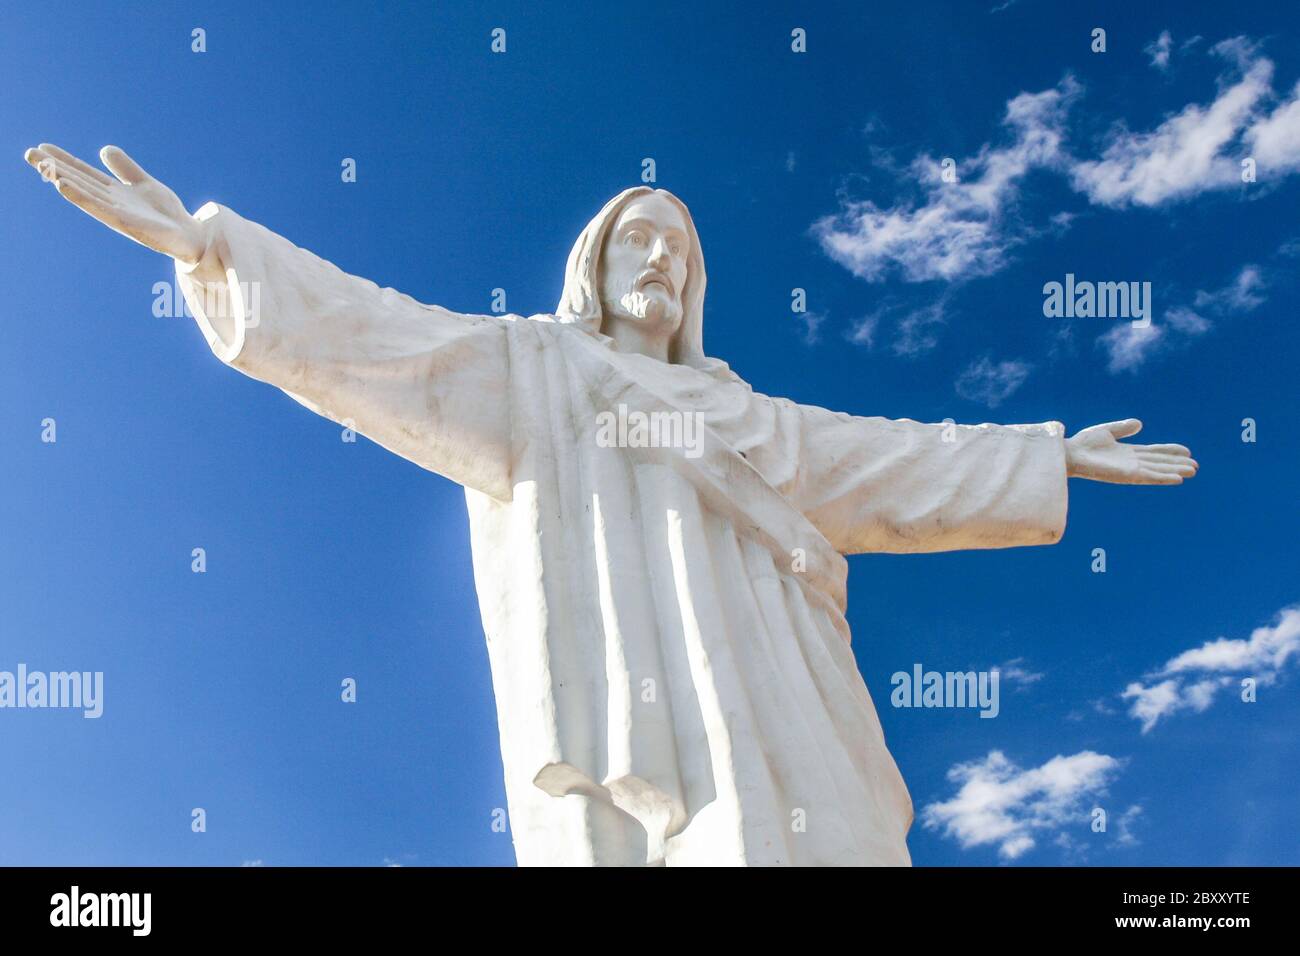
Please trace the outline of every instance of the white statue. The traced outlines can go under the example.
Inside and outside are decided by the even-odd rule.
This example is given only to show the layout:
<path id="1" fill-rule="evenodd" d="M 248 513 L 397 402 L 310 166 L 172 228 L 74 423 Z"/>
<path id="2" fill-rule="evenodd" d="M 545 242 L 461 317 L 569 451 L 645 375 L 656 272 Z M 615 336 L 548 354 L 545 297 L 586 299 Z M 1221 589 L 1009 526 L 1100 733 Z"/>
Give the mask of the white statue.
<path id="1" fill-rule="evenodd" d="M 663 189 L 631 188 L 608 202 L 576 240 L 556 315 L 462 316 L 346 273 L 225 207 L 207 204 L 191 217 L 175 195 L 114 146 L 100 153 L 116 180 L 51 144 L 25 154 L 66 199 L 106 225 L 174 259 L 187 301 L 215 355 L 249 376 L 274 384 L 317 413 L 355 428 L 386 448 L 465 487 L 471 522 L 474 571 L 491 662 L 514 844 L 520 864 L 906 864 L 912 806 L 849 646 L 844 553 L 933 551 L 1052 544 L 1064 533 L 1068 475 L 1124 484 L 1178 484 L 1198 469 L 1185 446 L 1123 444 L 1142 427 L 1136 419 L 1093 426 L 1065 439 L 1062 424 L 958 426 L 851 416 L 759 394 L 702 348 L 705 260 L 687 207 Z"/>

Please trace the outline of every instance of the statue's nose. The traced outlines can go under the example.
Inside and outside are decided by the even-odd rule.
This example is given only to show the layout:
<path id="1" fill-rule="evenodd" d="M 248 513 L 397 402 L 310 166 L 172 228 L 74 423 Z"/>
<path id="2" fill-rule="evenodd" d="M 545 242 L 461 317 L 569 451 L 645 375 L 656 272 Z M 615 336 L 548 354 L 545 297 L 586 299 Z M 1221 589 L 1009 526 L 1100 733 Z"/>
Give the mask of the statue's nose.
<path id="1" fill-rule="evenodd" d="M 651 249 L 651 253 L 648 261 L 649 265 L 659 271 L 666 271 L 670 261 L 670 254 L 666 243 L 662 238 L 657 240 Z"/>

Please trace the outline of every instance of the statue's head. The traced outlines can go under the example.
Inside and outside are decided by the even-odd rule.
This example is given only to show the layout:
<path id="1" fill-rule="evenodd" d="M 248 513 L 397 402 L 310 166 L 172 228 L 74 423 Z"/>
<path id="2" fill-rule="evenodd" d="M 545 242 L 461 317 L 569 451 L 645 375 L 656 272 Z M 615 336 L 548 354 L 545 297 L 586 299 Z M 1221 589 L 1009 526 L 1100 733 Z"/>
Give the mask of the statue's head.
<path id="1" fill-rule="evenodd" d="M 670 334 L 669 362 L 698 366 L 705 362 L 702 344 L 702 313 L 706 276 L 698 235 L 687 207 L 668 191 L 641 186 L 625 190 L 605 205 L 581 233 L 569 257 L 562 296 L 556 313 L 560 320 L 580 323 L 592 331 L 605 332 L 611 322 L 634 323 L 650 334 Z"/>

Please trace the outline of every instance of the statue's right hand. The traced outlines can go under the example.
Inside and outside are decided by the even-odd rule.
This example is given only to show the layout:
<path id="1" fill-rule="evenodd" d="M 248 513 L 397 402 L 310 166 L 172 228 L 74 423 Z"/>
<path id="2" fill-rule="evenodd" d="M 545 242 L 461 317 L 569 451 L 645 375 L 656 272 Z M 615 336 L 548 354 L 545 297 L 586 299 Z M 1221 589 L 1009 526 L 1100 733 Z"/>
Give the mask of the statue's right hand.
<path id="1" fill-rule="evenodd" d="M 198 262 L 208 247 L 207 227 L 190 215 L 174 192 L 149 175 L 122 150 L 114 146 L 105 146 L 100 153 L 101 160 L 116 179 L 54 145 L 44 143 L 26 151 L 24 158 L 69 201 L 91 216 L 118 232 L 148 247 L 188 265 Z"/>

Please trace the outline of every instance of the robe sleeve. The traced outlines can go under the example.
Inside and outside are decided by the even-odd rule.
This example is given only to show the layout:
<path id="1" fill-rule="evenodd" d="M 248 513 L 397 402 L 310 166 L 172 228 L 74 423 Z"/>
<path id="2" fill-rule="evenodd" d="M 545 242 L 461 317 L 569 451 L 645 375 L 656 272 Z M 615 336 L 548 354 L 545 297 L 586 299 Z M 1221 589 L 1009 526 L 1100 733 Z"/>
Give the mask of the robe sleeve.
<path id="1" fill-rule="evenodd" d="M 504 318 L 463 315 L 421 304 L 407 296 L 346 273 L 282 237 L 211 202 L 195 214 L 211 228 L 211 240 L 202 261 L 192 266 L 177 263 L 177 277 L 188 305 L 211 348 L 220 360 L 256 379 L 275 385 L 318 414 L 358 431 L 398 455 L 461 484 L 502 500 L 511 498 L 509 413 L 506 401 L 508 364 Z"/>
<path id="2" fill-rule="evenodd" d="M 785 413 L 797 416 L 799 466 L 787 496 L 839 552 L 847 554 L 868 552 L 911 553 L 1053 544 L 1064 534 L 1067 506 L 1064 428 L 1058 421 L 1034 425 L 952 425 L 845 415 L 788 402 Z"/>

